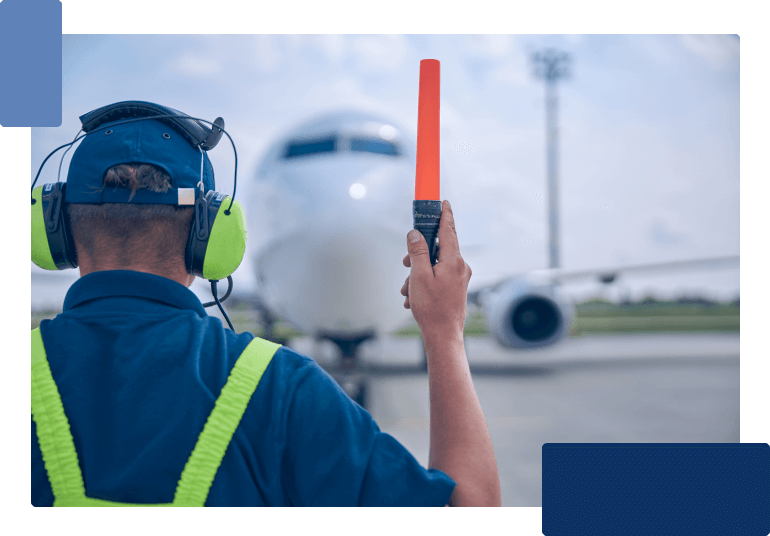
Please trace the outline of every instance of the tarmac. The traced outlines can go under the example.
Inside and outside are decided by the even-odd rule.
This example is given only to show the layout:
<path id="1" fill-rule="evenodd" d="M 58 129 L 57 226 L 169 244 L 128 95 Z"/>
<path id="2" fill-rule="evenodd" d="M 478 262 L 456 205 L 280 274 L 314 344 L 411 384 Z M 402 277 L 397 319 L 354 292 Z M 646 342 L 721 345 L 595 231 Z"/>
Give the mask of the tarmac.
<path id="1" fill-rule="evenodd" d="M 503 506 L 541 507 L 541 448 L 545 442 L 739 442 L 739 334 L 645 334 L 572 337 L 550 348 L 517 352 L 501 347 L 491 338 L 466 338 L 466 350 L 474 382 L 490 431 L 500 474 Z M 427 373 L 419 369 L 423 358 L 421 339 L 388 337 L 361 346 L 361 365 L 369 371 L 366 406 L 383 431 L 397 438 L 425 467 L 428 462 L 429 428 L 429 402 Z M 337 363 L 335 347 L 303 337 L 290 343 L 296 350 L 317 360 L 323 366 L 332 371 Z"/>

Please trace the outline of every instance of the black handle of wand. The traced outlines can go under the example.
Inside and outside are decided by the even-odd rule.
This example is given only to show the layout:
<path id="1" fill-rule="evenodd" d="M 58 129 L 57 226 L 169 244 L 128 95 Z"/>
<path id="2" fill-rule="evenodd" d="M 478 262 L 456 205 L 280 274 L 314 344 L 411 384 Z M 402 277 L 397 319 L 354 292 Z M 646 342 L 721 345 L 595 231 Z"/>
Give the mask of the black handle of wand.
<path id="1" fill-rule="evenodd" d="M 413 200 L 413 228 L 421 232 L 425 238 L 427 243 L 430 255 L 431 265 L 435 265 L 437 261 L 439 247 L 437 242 L 441 213 L 441 201 L 427 200 Z"/>

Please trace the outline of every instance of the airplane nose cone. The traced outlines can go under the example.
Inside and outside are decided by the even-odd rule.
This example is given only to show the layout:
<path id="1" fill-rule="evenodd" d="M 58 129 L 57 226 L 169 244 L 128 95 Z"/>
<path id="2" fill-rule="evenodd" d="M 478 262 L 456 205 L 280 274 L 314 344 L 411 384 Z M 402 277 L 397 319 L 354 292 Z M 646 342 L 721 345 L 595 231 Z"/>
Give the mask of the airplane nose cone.
<path id="1" fill-rule="evenodd" d="M 368 226 L 364 228 L 352 221 L 345 222 L 338 217 L 334 223 L 319 222 L 314 227 L 292 233 L 270 247 L 256 262 L 268 295 L 267 299 L 284 316 L 306 332 L 312 334 L 342 332 L 392 331 L 407 322 L 410 314 L 403 307 L 403 300 L 399 291 L 408 272 L 400 263 L 407 250 L 405 238 L 395 231 L 384 227 Z"/>

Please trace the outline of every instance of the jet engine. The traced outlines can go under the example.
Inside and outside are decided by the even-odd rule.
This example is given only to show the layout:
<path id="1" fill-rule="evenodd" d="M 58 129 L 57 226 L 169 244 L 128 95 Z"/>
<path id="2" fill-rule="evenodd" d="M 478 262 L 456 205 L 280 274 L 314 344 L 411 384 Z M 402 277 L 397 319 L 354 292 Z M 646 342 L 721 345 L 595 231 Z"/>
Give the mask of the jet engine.
<path id="1" fill-rule="evenodd" d="M 488 329 L 503 346 L 523 349 L 544 347 L 560 341 L 569 331 L 574 315 L 574 305 L 564 297 L 557 285 L 547 281 L 540 282 L 529 278 L 519 277 L 506 280 L 480 295 L 478 302 L 487 321 Z"/>

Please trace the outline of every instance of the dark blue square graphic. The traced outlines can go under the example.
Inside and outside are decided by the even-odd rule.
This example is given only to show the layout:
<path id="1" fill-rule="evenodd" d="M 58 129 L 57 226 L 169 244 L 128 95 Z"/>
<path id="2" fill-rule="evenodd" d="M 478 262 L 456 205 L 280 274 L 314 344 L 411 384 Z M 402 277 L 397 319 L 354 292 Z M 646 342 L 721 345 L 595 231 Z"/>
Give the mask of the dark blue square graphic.
<path id="1" fill-rule="evenodd" d="M 598 536 L 605 535 L 664 536 L 715 535 L 766 536 L 770 531 L 770 447 L 766 444 L 711 443 L 693 444 L 559 444 L 543 444 L 542 457 L 542 531 L 545 536 Z"/>
<path id="2" fill-rule="evenodd" d="M 0 124 L 4 127 L 49 127 L 60 126 L 62 121 L 62 6 L 59 0 L 3 0 L 0 4 L 0 78 Z"/>

